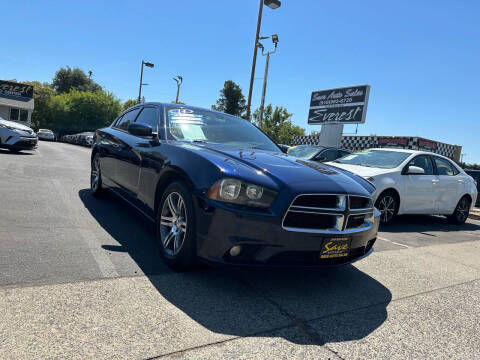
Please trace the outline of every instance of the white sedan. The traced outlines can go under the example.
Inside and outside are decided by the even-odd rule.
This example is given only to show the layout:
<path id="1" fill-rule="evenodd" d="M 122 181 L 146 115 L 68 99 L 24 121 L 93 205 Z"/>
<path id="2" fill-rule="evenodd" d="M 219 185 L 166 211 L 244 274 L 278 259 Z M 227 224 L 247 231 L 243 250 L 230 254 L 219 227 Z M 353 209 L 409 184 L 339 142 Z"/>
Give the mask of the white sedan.
<path id="1" fill-rule="evenodd" d="M 382 213 L 381 223 L 389 223 L 397 214 L 431 214 L 446 215 L 452 223 L 461 224 L 465 222 L 471 209 L 475 203 L 477 196 L 476 184 L 472 177 L 466 174 L 461 168 L 448 158 L 430 152 L 399 149 L 382 149 L 371 149 L 351 154 L 328 164 L 358 174 L 371 182 L 377 187 L 373 197 L 377 208 Z"/>

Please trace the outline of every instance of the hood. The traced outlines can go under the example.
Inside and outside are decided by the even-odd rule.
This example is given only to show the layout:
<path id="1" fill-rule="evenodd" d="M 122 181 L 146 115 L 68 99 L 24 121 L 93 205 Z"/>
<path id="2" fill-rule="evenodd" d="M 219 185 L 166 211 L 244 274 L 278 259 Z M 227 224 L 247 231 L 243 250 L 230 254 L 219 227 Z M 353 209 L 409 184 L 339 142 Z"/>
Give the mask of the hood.
<path id="1" fill-rule="evenodd" d="M 33 132 L 33 130 L 29 127 L 22 124 L 17 123 L 17 122 L 0 119 L 0 125 L 3 125 L 8 127 L 26 131 L 31 132 Z"/>
<path id="2" fill-rule="evenodd" d="M 360 176 L 365 178 L 372 177 L 379 175 L 385 174 L 393 171 L 393 169 L 377 168 L 358 165 L 345 164 L 334 162 L 329 162 L 328 165 L 349 171 Z"/>
<path id="3" fill-rule="evenodd" d="M 226 174 L 240 177 L 248 181 L 259 182 L 263 177 L 268 177 L 270 181 L 276 184 L 275 188 L 280 189 L 285 185 L 300 192 L 348 193 L 362 195 L 369 195 L 373 190 L 365 186 L 364 181 L 353 174 L 349 174 L 324 164 L 296 158 L 280 152 L 273 152 L 249 148 L 241 148 L 232 146 L 215 144 L 184 144 L 193 150 L 193 148 L 211 161 L 216 163 Z M 270 186 L 266 182 L 262 181 L 261 185 Z"/>

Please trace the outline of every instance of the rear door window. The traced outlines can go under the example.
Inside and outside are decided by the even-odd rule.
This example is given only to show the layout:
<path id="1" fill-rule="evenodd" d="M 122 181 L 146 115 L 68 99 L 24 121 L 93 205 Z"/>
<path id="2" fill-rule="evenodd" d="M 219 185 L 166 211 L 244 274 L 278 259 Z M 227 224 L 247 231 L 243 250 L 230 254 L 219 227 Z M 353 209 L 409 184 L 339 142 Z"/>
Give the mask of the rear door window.
<path id="1" fill-rule="evenodd" d="M 434 157 L 437 170 L 437 174 L 440 175 L 453 176 L 458 174 L 460 172 L 447 160 L 442 158 L 436 157 Z"/>

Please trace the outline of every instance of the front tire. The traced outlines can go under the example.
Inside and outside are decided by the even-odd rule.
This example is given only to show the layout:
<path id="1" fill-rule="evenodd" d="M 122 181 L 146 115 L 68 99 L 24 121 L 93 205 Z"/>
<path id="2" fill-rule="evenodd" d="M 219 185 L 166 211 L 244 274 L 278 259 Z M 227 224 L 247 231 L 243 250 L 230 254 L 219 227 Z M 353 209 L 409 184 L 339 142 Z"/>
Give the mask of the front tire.
<path id="1" fill-rule="evenodd" d="M 471 203 L 470 199 L 466 196 L 465 196 L 460 199 L 452 215 L 448 216 L 447 218 L 450 223 L 457 225 L 461 225 L 465 223 L 469 215 L 469 214 Z"/>
<path id="2" fill-rule="evenodd" d="M 175 271 L 185 271 L 191 269 L 196 263 L 196 236 L 194 208 L 191 194 L 186 184 L 182 182 L 172 182 L 164 192 L 159 203 L 156 219 L 156 235 L 162 257 L 167 264 Z"/>
<path id="3" fill-rule="evenodd" d="M 92 161 L 91 166 L 91 171 L 90 188 L 92 195 L 98 197 L 102 192 L 101 170 L 100 167 L 100 157 L 99 153 L 96 153 Z"/>
<path id="4" fill-rule="evenodd" d="M 394 219 L 398 212 L 399 206 L 399 200 L 397 195 L 393 191 L 387 190 L 380 194 L 374 206 L 381 212 L 380 220 L 381 224 L 387 224 L 391 223 L 393 219 Z"/>

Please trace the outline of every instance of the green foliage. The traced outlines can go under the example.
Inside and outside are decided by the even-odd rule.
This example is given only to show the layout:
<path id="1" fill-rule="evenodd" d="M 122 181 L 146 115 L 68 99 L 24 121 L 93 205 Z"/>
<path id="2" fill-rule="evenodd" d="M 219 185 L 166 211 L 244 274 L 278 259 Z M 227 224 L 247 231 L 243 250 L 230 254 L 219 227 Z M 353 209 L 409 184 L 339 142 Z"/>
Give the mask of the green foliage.
<path id="1" fill-rule="evenodd" d="M 68 92 L 74 89 L 81 91 L 87 91 L 94 92 L 102 90 L 101 86 L 89 78 L 84 72 L 84 71 L 78 68 L 71 69 L 68 65 L 66 68 L 60 68 L 56 73 L 54 77 L 52 82 L 52 86 L 55 90 L 59 94 Z"/>
<path id="2" fill-rule="evenodd" d="M 291 120 L 292 114 L 287 111 L 287 109 L 281 106 L 275 106 L 275 110 L 270 103 L 265 108 L 263 114 L 263 122 L 261 128 L 264 132 L 272 138 L 276 143 L 290 145 L 293 136 L 298 135 L 305 135 L 305 130 L 297 125 L 293 125 Z M 258 127 L 259 113 L 259 109 L 256 109 L 253 116 Z"/>
<path id="3" fill-rule="evenodd" d="M 93 131 L 99 128 L 107 126 L 118 116 L 122 108 L 119 100 L 115 98 L 113 94 L 101 91 L 93 92 L 88 92 L 73 90 L 68 93 L 60 94 L 50 99 L 49 103 L 50 121 L 45 127 L 52 129 L 53 131 L 61 134 L 72 133 L 76 133 L 86 131 Z"/>
<path id="4" fill-rule="evenodd" d="M 220 91 L 220 98 L 217 100 L 216 105 L 212 105 L 212 109 L 230 114 L 241 117 L 246 108 L 246 102 L 244 97 L 242 93 L 242 89 L 236 83 L 231 80 L 226 80 L 224 86 Z"/>
<path id="5" fill-rule="evenodd" d="M 52 97 L 54 97 L 56 94 L 53 88 L 47 83 L 41 83 L 37 81 L 26 82 L 26 83 L 34 86 L 34 109 L 32 115 L 32 126 L 37 129 L 40 128 L 46 128 L 49 121 L 49 110 L 48 103 Z"/>
<path id="6" fill-rule="evenodd" d="M 122 108 L 123 111 L 137 104 L 139 104 L 138 103 L 137 99 L 130 99 L 128 100 L 127 100 L 123 103 Z"/>

